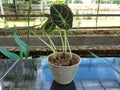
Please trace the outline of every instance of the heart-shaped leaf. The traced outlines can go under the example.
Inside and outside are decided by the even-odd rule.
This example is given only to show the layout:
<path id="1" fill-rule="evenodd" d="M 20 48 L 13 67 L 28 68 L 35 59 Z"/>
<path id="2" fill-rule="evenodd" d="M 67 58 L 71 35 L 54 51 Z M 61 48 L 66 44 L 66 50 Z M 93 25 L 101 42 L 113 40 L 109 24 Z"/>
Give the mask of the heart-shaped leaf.
<path id="1" fill-rule="evenodd" d="M 2 48 L 0 48 L 0 52 L 6 56 L 7 57 L 11 59 L 20 59 L 20 57 L 16 54 Z"/>
<path id="2" fill-rule="evenodd" d="M 73 14 L 71 10 L 67 5 L 61 4 L 54 4 L 52 5 L 51 5 L 50 9 L 50 13 L 52 22 L 54 22 L 54 24 L 55 24 L 59 27 L 63 29 L 70 29 L 72 27 L 73 19 Z"/>

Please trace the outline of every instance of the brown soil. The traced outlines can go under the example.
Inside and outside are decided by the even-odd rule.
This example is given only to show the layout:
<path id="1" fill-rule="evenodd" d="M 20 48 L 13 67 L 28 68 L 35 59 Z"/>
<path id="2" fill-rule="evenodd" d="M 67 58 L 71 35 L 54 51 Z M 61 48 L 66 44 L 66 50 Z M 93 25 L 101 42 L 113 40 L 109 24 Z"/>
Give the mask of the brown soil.
<path id="1" fill-rule="evenodd" d="M 72 57 L 70 57 L 70 55 L 66 53 L 62 53 L 62 54 L 57 55 L 59 54 L 57 54 L 56 58 L 52 56 L 49 57 L 49 61 L 53 64 L 59 66 L 71 66 L 77 64 L 79 62 L 77 57 L 74 56 L 76 55 L 72 55 Z"/>

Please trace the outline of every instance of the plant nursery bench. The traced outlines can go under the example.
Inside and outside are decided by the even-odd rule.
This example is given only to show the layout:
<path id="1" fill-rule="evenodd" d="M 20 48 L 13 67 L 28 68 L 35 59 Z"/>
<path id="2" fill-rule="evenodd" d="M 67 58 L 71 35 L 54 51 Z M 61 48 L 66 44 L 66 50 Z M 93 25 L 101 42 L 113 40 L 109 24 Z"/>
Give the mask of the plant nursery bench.
<path id="1" fill-rule="evenodd" d="M 81 62 L 77 73 L 73 81 L 69 84 L 65 85 L 61 85 L 55 82 L 51 74 L 47 61 L 47 56 L 40 56 L 39 59 L 37 58 L 34 60 L 18 60 L 20 61 L 14 60 L 6 60 L 1 59 L 0 62 L 0 90 L 120 90 L 120 58 L 118 57 L 111 57 L 93 58 L 81 58 Z"/>

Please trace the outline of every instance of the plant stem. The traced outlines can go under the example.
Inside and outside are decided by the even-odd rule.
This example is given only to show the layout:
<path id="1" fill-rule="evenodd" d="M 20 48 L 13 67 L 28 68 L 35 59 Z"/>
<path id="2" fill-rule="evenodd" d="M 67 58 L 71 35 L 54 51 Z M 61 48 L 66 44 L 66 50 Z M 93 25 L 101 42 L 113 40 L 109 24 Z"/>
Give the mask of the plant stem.
<path id="1" fill-rule="evenodd" d="M 65 53 L 67 50 L 67 45 L 70 53 L 70 58 L 72 58 L 72 54 L 71 49 L 68 38 L 67 31 L 66 29 L 65 31 L 65 35 L 64 33 L 65 37 L 65 45 L 66 49 L 65 47 Z"/>
<path id="2" fill-rule="evenodd" d="M 70 58 L 72 58 L 72 53 L 71 49 L 68 38 L 67 39 L 68 48 L 70 53 Z"/>
<path id="3" fill-rule="evenodd" d="M 38 36 L 36 37 L 40 40 L 54 52 L 52 53 L 56 53 L 56 50 L 45 41 L 39 36 L 35 33 L 33 31 L 32 33 L 36 36 Z"/>
<path id="4" fill-rule="evenodd" d="M 61 40 L 62 44 L 63 51 L 64 53 L 65 47 L 63 39 L 62 32 L 63 31 L 59 30 Z"/>
<path id="5" fill-rule="evenodd" d="M 67 30 L 64 30 L 64 44 L 65 52 L 67 52 Z"/>
<path id="6" fill-rule="evenodd" d="M 29 8 L 28 15 L 27 16 L 28 26 L 29 28 L 30 24 L 30 14 L 32 6 L 31 8 L 31 2 L 29 0 Z M 29 47 L 30 36 L 30 29 L 28 28 L 27 39 L 27 43 Z M 29 48 L 28 46 L 27 48 L 27 54 L 26 59 L 29 55 Z"/>
<path id="7" fill-rule="evenodd" d="M 100 6 L 100 0 L 98 0 L 97 5 L 97 11 L 96 22 L 96 29 L 97 31 L 98 21 L 98 17 Z"/>
<path id="8" fill-rule="evenodd" d="M 45 32 L 45 33 L 50 41 L 50 42 L 52 45 L 55 51 L 57 52 L 57 50 L 54 43 L 53 42 L 48 34 Z"/>
<path id="9" fill-rule="evenodd" d="M 18 48 L 20 48 L 20 52 L 19 53 L 20 59 L 23 59 L 23 53 L 21 47 Z"/>

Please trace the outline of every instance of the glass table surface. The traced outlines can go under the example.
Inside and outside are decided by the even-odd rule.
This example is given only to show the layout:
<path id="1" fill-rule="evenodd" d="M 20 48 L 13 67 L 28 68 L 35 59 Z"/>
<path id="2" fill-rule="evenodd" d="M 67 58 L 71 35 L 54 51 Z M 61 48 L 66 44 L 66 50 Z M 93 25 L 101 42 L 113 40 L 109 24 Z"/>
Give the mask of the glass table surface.
<path id="1" fill-rule="evenodd" d="M 18 61 L 17 64 L 15 60 L 0 60 L 0 90 L 120 90 L 120 58 L 116 57 L 94 58 L 81 58 L 81 62 L 77 73 L 73 81 L 69 84 L 65 85 L 61 85 L 55 82 L 48 65 L 47 58 L 47 56 L 42 56 L 38 59 L 34 60 L 30 60 Z M 13 65 L 14 63 L 14 67 Z"/>

